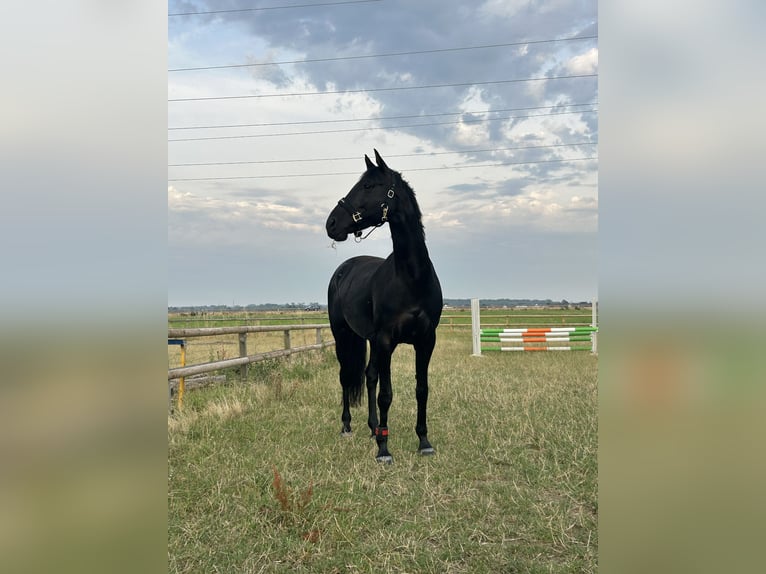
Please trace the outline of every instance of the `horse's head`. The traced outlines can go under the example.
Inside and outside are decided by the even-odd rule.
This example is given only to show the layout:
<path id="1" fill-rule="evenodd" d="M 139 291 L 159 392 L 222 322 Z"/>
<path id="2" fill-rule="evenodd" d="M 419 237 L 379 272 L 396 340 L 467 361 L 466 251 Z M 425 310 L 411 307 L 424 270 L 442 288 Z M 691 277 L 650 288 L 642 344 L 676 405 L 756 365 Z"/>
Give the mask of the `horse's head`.
<path id="1" fill-rule="evenodd" d="M 363 229 L 374 226 L 379 226 L 388 221 L 389 206 L 396 195 L 395 190 L 395 172 L 391 171 L 375 149 L 375 157 L 377 166 L 365 155 L 367 170 L 347 194 L 330 213 L 326 223 L 326 230 L 329 237 L 336 241 L 344 241 L 350 232 L 359 237 Z"/>

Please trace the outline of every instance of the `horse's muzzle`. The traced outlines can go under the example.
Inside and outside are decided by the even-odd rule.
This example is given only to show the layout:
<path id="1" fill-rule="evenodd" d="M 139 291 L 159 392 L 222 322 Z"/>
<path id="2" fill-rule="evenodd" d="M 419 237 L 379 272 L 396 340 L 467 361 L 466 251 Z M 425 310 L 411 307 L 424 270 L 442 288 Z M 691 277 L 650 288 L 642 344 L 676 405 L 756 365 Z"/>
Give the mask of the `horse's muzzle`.
<path id="1" fill-rule="evenodd" d="M 328 218 L 326 225 L 326 231 L 328 236 L 335 241 L 345 241 L 347 238 L 349 232 L 338 229 L 338 223 L 333 211 Z"/>

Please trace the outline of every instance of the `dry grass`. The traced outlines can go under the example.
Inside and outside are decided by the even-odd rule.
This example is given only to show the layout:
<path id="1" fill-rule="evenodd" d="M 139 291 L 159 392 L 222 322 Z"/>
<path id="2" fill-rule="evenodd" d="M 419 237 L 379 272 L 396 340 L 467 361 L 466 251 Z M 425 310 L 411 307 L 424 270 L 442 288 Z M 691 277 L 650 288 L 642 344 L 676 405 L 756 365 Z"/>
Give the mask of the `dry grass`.
<path id="1" fill-rule="evenodd" d="M 472 358 L 467 334 L 441 332 L 431 370 L 429 436 L 438 453 L 430 458 L 416 454 L 414 382 L 414 354 L 408 345 L 398 348 L 393 360 L 394 398 L 389 420 L 390 446 L 395 462 L 390 466 L 377 465 L 366 424 L 366 407 L 353 409 L 355 437 L 340 438 L 340 393 L 333 350 L 292 357 L 289 361 L 253 365 L 249 384 L 232 383 L 188 393 L 186 411 L 169 422 L 169 571 L 181 572 L 594 572 L 597 565 L 596 358 L 587 353 L 495 354 Z"/>

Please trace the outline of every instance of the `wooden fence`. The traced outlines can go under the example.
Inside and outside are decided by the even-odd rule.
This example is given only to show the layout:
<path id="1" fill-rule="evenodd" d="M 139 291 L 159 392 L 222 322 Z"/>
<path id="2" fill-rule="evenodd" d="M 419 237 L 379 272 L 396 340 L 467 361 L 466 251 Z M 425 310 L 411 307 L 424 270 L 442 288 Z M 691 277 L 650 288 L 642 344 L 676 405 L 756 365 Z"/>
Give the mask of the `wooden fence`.
<path id="1" fill-rule="evenodd" d="M 168 369 L 168 381 L 177 382 L 179 406 L 182 400 L 185 378 L 230 368 L 238 368 L 241 379 L 245 380 L 248 374 L 248 364 L 256 362 L 286 356 L 305 351 L 321 349 L 335 344 L 333 340 L 324 341 L 322 332 L 330 328 L 329 323 L 304 323 L 308 320 L 326 320 L 326 314 L 316 313 L 306 315 L 279 317 L 247 314 L 228 317 L 193 316 L 175 317 L 169 320 L 168 339 L 181 346 L 181 357 L 187 356 L 185 352 L 186 338 L 207 337 L 238 334 L 239 342 L 239 357 L 227 358 L 220 356 L 218 360 L 187 365 Z M 577 326 L 589 324 L 589 307 L 556 313 L 546 309 L 502 310 L 496 309 L 487 311 L 488 320 L 482 327 L 511 327 L 521 325 Z M 247 348 L 247 335 L 251 333 L 270 333 L 283 332 L 283 348 L 249 355 Z M 441 316 L 440 329 L 471 331 L 471 311 L 453 308 Z M 290 331 L 316 330 L 316 339 L 314 344 L 292 347 Z M 251 324 L 212 327 L 175 328 L 172 323 L 194 322 L 198 323 L 214 321 L 219 324 L 227 322 L 247 322 Z M 286 325 L 272 323 L 291 319 L 293 324 Z M 273 324 L 265 325 L 252 323 L 268 322 Z M 229 347 L 237 345 L 235 341 L 229 343 Z"/>
<path id="2" fill-rule="evenodd" d="M 178 401 L 181 408 L 184 389 L 184 378 L 187 377 L 234 367 L 239 367 L 240 379 L 245 380 L 248 373 L 248 365 L 255 362 L 282 357 L 305 351 L 322 349 L 335 344 L 334 340 L 323 340 L 323 330 L 329 329 L 330 324 L 309 324 L 305 325 L 282 325 L 260 326 L 253 325 L 222 327 L 190 328 L 168 328 L 168 340 L 182 345 L 182 357 L 186 356 L 183 350 L 186 339 L 197 337 L 207 337 L 238 334 L 239 342 L 239 356 L 234 358 L 182 366 L 168 369 L 168 380 L 178 379 Z M 247 349 L 247 334 L 252 333 L 266 333 L 269 332 L 283 332 L 283 348 L 271 351 L 249 355 Z M 315 330 L 316 338 L 314 344 L 292 347 L 290 331 Z"/>

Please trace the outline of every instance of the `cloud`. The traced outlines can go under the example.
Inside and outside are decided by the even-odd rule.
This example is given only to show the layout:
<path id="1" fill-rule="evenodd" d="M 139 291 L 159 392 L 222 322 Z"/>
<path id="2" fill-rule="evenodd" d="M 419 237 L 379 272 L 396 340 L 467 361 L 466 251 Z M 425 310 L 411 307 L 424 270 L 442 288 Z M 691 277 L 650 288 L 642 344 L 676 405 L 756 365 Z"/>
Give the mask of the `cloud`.
<path id="1" fill-rule="evenodd" d="M 494 188 L 498 195 L 505 197 L 519 196 L 523 194 L 525 189 L 529 182 L 525 179 L 507 179 L 497 184 Z"/>
<path id="2" fill-rule="evenodd" d="M 265 56 L 260 58 L 253 56 L 248 56 L 245 61 L 249 64 L 259 64 L 248 69 L 255 80 L 264 80 L 277 87 L 283 88 L 288 86 L 295 80 L 286 73 L 284 68 L 276 65 L 263 65 L 278 61 L 277 52 L 273 50 L 269 50 Z"/>
<path id="3" fill-rule="evenodd" d="M 529 8 L 530 0 L 486 0 L 479 8 L 480 15 L 488 21 L 498 18 L 509 19 L 513 17 L 521 10 L 525 8 Z"/>
<path id="4" fill-rule="evenodd" d="M 425 226 L 430 229 L 435 228 L 442 228 L 455 229 L 463 227 L 464 225 L 459 216 L 450 211 L 438 211 L 436 212 L 431 212 L 423 216 L 423 221 Z"/>
<path id="5" fill-rule="evenodd" d="M 186 204 L 185 200 L 192 197 L 192 194 L 188 192 L 183 193 L 179 191 L 173 186 L 168 186 L 168 209 L 173 210 L 181 210 L 185 208 Z"/>
<path id="6" fill-rule="evenodd" d="M 473 10 L 460 5 L 435 10 L 427 3 L 398 2 L 393 1 L 354 9 L 322 8 L 301 11 L 299 20 L 276 11 L 257 14 L 237 13 L 222 15 L 222 19 L 235 22 L 266 42 L 271 50 L 305 54 L 309 57 L 325 57 L 401 51 L 403 45 L 409 50 L 426 50 L 454 46 L 461 46 L 564 37 L 596 22 L 595 3 L 590 14 L 573 1 L 546 2 L 534 7 L 527 2 L 488 1 Z M 464 82 L 468 76 L 478 81 L 504 78 L 532 76 L 539 68 L 539 61 L 550 61 L 560 46 L 535 44 L 527 46 L 526 51 L 502 49 L 481 49 L 443 54 L 426 54 L 398 57 L 317 63 L 302 68 L 310 82 L 317 87 L 325 86 L 329 79 L 340 89 L 403 84 Z M 471 89 L 458 87 L 427 91 L 423 103 L 434 109 L 455 109 Z M 392 92 L 376 95 L 385 108 L 393 112 L 411 108 L 411 95 Z M 496 100 L 497 105 L 519 95 L 518 90 L 507 86 L 487 87 L 487 101 Z M 366 33 L 368 22 L 376 22 L 385 33 Z M 243 7 L 243 2 L 217 2 L 216 7 Z M 455 26 L 456 16 L 463 25 Z"/>
<path id="7" fill-rule="evenodd" d="M 572 211 L 581 211 L 596 215 L 598 208 L 598 199 L 595 197 L 582 197 L 578 195 L 571 197 L 568 209 Z"/>
<path id="8" fill-rule="evenodd" d="M 310 210 L 280 202 L 251 199 L 241 199 L 241 195 L 212 197 L 197 195 L 191 192 L 182 192 L 170 185 L 168 191 L 168 213 L 171 238 L 180 237 L 185 242 L 209 242 L 212 236 L 228 245 L 243 243 L 248 244 L 259 238 L 265 242 L 270 241 L 261 233 L 264 229 L 284 231 L 297 230 L 319 233 L 323 232 L 324 213 L 317 210 Z"/>
<path id="9" fill-rule="evenodd" d="M 487 187 L 486 183 L 475 183 L 473 184 L 465 183 L 453 185 L 448 187 L 447 190 L 454 191 L 461 194 L 468 193 L 485 189 Z"/>
<path id="10" fill-rule="evenodd" d="M 572 74 L 592 74 L 597 72 L 598 68 L 598 49 L 594 47 L 582 54 L 572 57 L 565 65 L 567 71 Z"/>
<path id="11" fill-rule="evenodd" d="M 284 256 L 267 260 L 276 269 L 283 265 L 308 269 L 339 263 L 338 258 L 364 253 L 388 254 L 391 234 L 378 232 L 360 246 L 348 241 L 331 251 L 323 226 L 328 213 L 364 170 L 363 155 L 377 148 L 389 164 L 413 184 L 423 213 L 431 251 L 470 235 L 490 253 L 498 237 L 510 233 L 579 233 L 597 228 L 597 162 L 530 163 L 595 155 L 595 147 L 535 147 L 598 139 L 597 113 L 480 121 L 489 118 L 548 113 L 539 106 L 562 106 L 597 101 L 596 78 L 327 95 L 171 103 L 168 108 L 169 126 L 264 124 L 269 126 L 169 131 L 169 137 L 234 136 L 238 139 L 170 143 L 168 149 L 170 164 L 220 162 L 226 165 L 169 168 L 169 178 L 252 177 L 214 181 L 172 181 L 168 191 L 168 238 L 172 249 L 193 244 L 211 254 L 237 252 L 254 261 L 277 244 Z M 598 56 L 596 41 L 537 43 L 533 41 L 596 33 L 596 4 L 569 0 L 538 2 L 485 1 L 472 4 L 446 0 L 435 11 L 433 3 L 391 0 L 361 5 L 229 13 L 181 19 L 169 23 L 169 67 L 328 58 L 323 62 L 169 74 L 169 98 L 351 90 L 596 73 Z M 361 55 L 507 43 L 529 42 L 516 46 L 357 59 Z M 198 1 L 196 9 L 222 10 L 254 7 L 251 0 Z M 352 122 L 347 120 L 419 115 L 423 118 Z M 363 129 L 424 123 L 445 124 L 389 129 Z M 325 283 L 306 278 L 305 285 Z M 170 11 L 182 11 L 174 1 Z"/>

